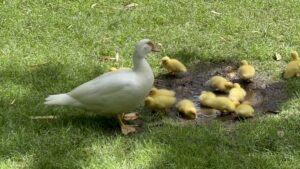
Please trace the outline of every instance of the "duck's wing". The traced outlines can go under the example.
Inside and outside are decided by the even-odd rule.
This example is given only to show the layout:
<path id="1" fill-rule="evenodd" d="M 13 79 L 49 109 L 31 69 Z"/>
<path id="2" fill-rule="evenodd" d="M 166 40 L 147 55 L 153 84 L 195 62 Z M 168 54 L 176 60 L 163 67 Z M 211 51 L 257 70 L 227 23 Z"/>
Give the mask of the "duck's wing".
<path id="1" fill-rule="evenodd" d="M 118 70 L 120 71 L 109 72 L 102 75 L 98 77 L 79 86 L 67 94 L 69 95 L 80 102 L 88 105 L 101 104 L 106 101 L 110 99 L 121 97 L 124 92 L 136 88 L 133 86 L 137 85 L 135 80 L 136 78 L 135 73 L 130 70 Z"/>

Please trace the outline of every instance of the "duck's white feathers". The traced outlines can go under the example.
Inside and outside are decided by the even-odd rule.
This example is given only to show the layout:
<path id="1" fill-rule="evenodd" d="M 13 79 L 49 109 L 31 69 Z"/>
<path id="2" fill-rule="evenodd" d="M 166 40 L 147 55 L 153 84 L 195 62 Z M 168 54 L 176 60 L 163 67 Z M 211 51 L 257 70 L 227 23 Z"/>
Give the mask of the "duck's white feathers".
<path id="1" fill-rule="evenodd" d="M 106 73 L 98 77 L 79 86 L 73 90 L 67 93 L 55 95 L 52 95 L 46 98 L 45 104 L 52 105 L 64 105 L 75 106 L 90 110 L 101 115 L 113 115 L 118 114 L 129 111 L 136 107 L 141 101 L 142 103 L 144 99 L 148 94 L 153 85 L 154 79 L 153 73 L 151 68 L 147 62 L 144 57 L 148 53 L 150 53 L 153 49 L 153 45 L 149 39 L 143 39 L 137 43 L 134 54 L 133 59 L 133 69 L 122 69 Z"/>
<path id="2" fill-rule="evenodd" d="M 77 106 L 90 110 L 94 111 L 101 114 L 115 114 L 124 111 L 124 112 L 128 111 L 133 108 L 137 105 L 136 100 L 140 100 L 142 102 L 152 87 L 153 81 L 146 79 L 146 77 L 129 69 L 124 70 L 120 70 L 106 73 L 98 77 L 79 86 L 68 93 L 64 94 L 53 95 L 49 96 L 46 100 L 45 104 L 49 104 Z"/>

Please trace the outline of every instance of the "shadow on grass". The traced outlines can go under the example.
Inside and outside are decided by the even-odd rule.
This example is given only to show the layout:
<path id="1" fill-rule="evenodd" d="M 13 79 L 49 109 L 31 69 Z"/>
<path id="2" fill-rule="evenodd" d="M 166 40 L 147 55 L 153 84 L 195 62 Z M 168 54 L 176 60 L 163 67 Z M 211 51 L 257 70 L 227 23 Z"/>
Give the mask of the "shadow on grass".
<path id="1" fill-rule="evenodd" d="M 95 71 L 90 71 L 91 67 L 81 67 L 80 70 L 71 70 L 73 69 L 72 65 L 64 65 L 58 62 L 56 63 L 48 63 L 36 67 L 32 67 L 24 66 L 23 71 L 19 70 L 11 69 L 1 72 L 2 77 L 9 80 L 3 83 L 11 82 L 13 84 L 17 84 L 26 87 L 30 88 L 31 90 L 35 90 L 39 92 L 45 92 L 50 90 L 48 89 L 55 89 L 56 92 L 60 92 L 57 90 L 63 90 L 60 88 L 69 85 L 73 85 L 73 88 L 102 74 L 103 70 L 95 68 L 93 70 Z M 79 78 L 75 76 L 74 77 L 75 73 L 80 73 Z M 77 81 L 80 81 L 76 84 L 73 84 Z M 72 88 L 68 89 L 72 91 Z"/>

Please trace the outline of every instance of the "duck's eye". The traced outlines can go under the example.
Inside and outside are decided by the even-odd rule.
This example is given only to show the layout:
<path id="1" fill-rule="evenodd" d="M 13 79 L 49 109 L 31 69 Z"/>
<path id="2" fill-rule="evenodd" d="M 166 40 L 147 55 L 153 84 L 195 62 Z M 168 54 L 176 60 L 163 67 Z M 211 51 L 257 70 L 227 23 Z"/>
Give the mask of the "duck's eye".
<path id="1" fill-rule="evenodd" d="M 149 45 L 151 49 L 154 49 L 154 44 L 152 42 L 148 42 L 147 45 Z"/>

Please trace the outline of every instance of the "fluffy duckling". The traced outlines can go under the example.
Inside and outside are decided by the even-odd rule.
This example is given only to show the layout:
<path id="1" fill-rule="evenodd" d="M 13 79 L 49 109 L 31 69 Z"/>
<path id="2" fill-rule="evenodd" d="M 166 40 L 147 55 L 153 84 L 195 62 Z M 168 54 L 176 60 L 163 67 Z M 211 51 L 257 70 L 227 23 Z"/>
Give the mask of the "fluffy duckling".
<path id="1" fill-rule="evenodd" d="M 216 98 L 216 95 L 212 92 L 206 91 L 202 91 L 199 97 L 200 103 L 202 106 L 209 106 L 209 103 L 211 102 L 208 101 L 209 99 Z"/>
<path id="2" fill-rule="evenodd" d="M 115 67 L 111 67 L 110 66 L 109 71 L 112 71 L 119 70 Z"/>
<path id="3" fill-rule="evenodd" d="M 235 83 L 233 84 L 233 88 L 229 91 L 229 95 L 228 96 L 235 104 L 239 104 L 240 101 L 243 101 L 246 95 L 246 91 L 239 85 L 241 84 Z"/>
<path id="4" fill-rule="evenodd" d="M 171 107 L 176 101 L 176 98 L 174 97 L 163 96 L 159 96 L 153 97 L 149 96 L 147 97 L 146 97 L 144 102 L 146 107 L 148 107 L 155 110 L 166 110 L 166 109 Z"/>
<path id="5" fill-rule="evenodd" d="M 292 61 L 289 62 L 284 73 L 284 77 L 285 79 L 293 77 L 299 75 L 300 71 L 300 58 L 297 52 L 296 51 L 292 51 L 291 53 Z"/>
<path id="6" fill-rule="evenodd" d="M 153 96 L 151 97 L 158 96 L 165 96 L 174 97 L 175 95 L 175 91 L 164 89 L 158 89 L 154 87 L 150 90 L 149 95 L 149 96 Z"/>
<path id="7" fill-rule="evenodd" d="M 191 100 L 186 99 L 182 99 L 184 100 L 179 101 L 176 105 L 177 110 L 181 113 L 182 113 L 184 117 L 186 117 L 190 119 L 195 119 L 196 117 L 196 112 L 197 112 L 196 108 L 194 104 Z"/>
<path id="8" fill-rule="evenodd" d="M 109 70 L 110 71 L 114 71 L 124 69 L 128 69 L 130 68 L 124 67 L 118 68 L 114 67 L 110 67 Z"/>
<path id="9" fill-rule="evenodd" d="M 179 73 L 183 72 L 183 73 L 187 72 L 187 69 L 184 64 L 179 61 L 176 59 L 171 59 L 170 57 L 166 56 L 161 59 L 162 65 L 165 68 L 172 74 Z"/>
<path id="10" fill-rule="evenodd" d="M 233 83 L 230 82 L 226 79 L 220 76 L 214 76 L 210 79 L 210 83 L 211 87 L 220 91 L 225 92 L 229 89 L 231 89 L 233 87 Z"/>
<path id="11" fill-rule="evenodd" d="M 227 97 L 221 96 L 220 96 L 210 99 L 207 100 L 208 106 L 218 110 L 222 112 L 234 112 L 235 108 L 236 108 L 236 104 L 233 103 L 235 102 L 233 102 Z"/>
<path id="12" fill-rule="evenodd" d="M 246 101 L 247 102 L 244 102 L 238 106 L 237 107 L 235 110 L 235 114 L 239 117 L 247 118 L 250 117 L 254 117 L 255 113 L 254 115 L 254 110 L 253 108 L 250 104 L 250 103 Z"/>
<path id="13" fill-rule="evenodd" d="M 246 60 L 242 60 L 240 63 L 240 66 L 238 70 L 239 77 L 243 80 L 249 81 L 253 78 L 255 74 L 255 70 L 253 66 L 249 64 Z"/>

